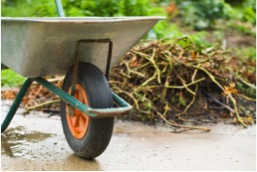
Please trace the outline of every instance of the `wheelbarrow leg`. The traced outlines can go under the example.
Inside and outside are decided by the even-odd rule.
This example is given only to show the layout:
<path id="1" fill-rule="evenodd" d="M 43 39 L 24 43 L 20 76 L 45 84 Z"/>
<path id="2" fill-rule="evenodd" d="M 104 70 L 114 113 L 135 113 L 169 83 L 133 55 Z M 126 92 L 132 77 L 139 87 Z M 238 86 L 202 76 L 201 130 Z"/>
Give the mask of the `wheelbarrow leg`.
<path id="1" fill-rule="evenodd" d="M 24 83 L 19 92 L 10 109 L 2 124 L 1 125 L 1 132 L 4 132 L 6 130 L 10 123 L 18 108 L 25 94 L 33 81 L 33 79 L 29 78 L 24 82 Z"/>

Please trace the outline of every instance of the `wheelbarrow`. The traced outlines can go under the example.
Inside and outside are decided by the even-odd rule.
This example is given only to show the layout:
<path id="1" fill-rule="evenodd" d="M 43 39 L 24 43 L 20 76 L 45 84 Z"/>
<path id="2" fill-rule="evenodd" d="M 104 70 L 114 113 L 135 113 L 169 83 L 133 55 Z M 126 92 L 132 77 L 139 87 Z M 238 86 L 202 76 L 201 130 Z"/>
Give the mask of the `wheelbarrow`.
<path id="1" fill-rule="evenodd" d="M 114 117 L 128 113 L 132 108 L 132 106 L 116 94 L 112 92 L 108 84 L 108 77 L 110 68 L 116 64 L 125 53 L 131 49 L 133 45 L 163 17 L 95 17 L 71 18 L 67 17 L 39 18 L 7 18 L 3 17 L 1 20 L 2 28 L 1 33 L 2 49 L 1 54 L 2 60 L 2 64 L 15 71 L 21 75 L 27 78 L 20 90 L 1 126 L 1 132 L 4 132 L 10 123 L 23 98 L 32 82 L 36 82 L 42 85 L 61 98 L 60 109 L 60 114 L 64 133 L 68 143 L 76 155 L 87 159 L 91 159 L 100 155 L 107 147 L 111 138 L 114 124 Z M 41 77 L 49 75 L 63 75 L 66 74 L 63 84 L 62 90 Z M 117 105 L 114 108 L 114 101 Z"/>

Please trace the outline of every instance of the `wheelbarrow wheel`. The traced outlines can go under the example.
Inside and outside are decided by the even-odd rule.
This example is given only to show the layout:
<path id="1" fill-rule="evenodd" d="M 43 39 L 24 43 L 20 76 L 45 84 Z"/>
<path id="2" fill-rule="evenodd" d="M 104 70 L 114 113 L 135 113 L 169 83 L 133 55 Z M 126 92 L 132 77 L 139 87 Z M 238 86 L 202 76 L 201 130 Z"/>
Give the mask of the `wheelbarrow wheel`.
<path id="1" fill-rule="evenodd" d="M 66 103 L 61 101 L 61 111 L 60 109 L 62 123 L 65 136 L 69 145 L 75 153 L 77 155 L 81 157 L 86 159 L 90 159 L 94 158 L 98 156 L 105 150 L 108 145 L 111 138 L 113 129 L 114 121 L 114 117 L 102 118 L 93 118 L 85 115 L 78 110 L 73 108 Z M 113 100 L 110 88 L 106 79 L 102 72 L 95 66 L 89 63 L 80 62 L 78 68 L 78 72 L 77 81 L 75 85 L 75 91 L 74 95 L 77 99 L 93 108 L 108 108 L 113 107 Z M 62 89 L 67 92 L 71 94 L 72 82 L 72 74 L 73 68 L 71 67 L 66 76 L 63 85 Z"/>

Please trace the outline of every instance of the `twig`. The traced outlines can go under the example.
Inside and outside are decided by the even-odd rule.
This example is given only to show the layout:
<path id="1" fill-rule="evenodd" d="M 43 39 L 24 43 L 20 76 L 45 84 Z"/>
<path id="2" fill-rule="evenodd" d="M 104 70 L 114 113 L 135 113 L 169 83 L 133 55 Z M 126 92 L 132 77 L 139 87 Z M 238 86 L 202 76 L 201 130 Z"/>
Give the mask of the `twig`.
<path id="1" fill-rule="evenodd" d="M 237 75 L 236 78 L 240 80 L 241 82 L 249 87 L 250 87 L 255 90 L 256 90 L 256 86 L 252 84 L 247 82 L 248 81 L 243 80 L 242 78 Z"/>
<path id="2" fill-rule="evenodd" d="M 233 113 L 235 113 L 235 110 L 230 107 L 227 105 L 221 102 L 216 98 L 214 97 L 210 94 L 205 91 L 206 90 L 201 89 L 201 90 L 205 95 L 209 97 L 216 103 L 220 105 L 226 109 Z"/>
<path id="3" fill-rule="evenodd" d="M 112 88 L 115 89 L 119 92 L 117 93 L 123 93 L 130 97 L 133 101 L 137 109 L 139 109 L 138 101 L 136 100 L 134 96 L 125 91 L 120 89 L 121 88 L 115 87 Z"/>
<path id="4" fill-rule="evenodd" d="M 126 67 L 128 72 L 129 78 L 131 78 L 130 74 L 132 73 L 144 78 L 145 77 L 144 74 L 141 73 L 133 70 L 130 69 L 132 68 L 130 68 L 128 63 L 126 62 L 124 62 L 124 63 Z"/>
<path id="5" fill-rule="evenodd" d="M 152 77 L 151 77 L 142 84 L 141 85 L 138 89 L 139 89 L 144 86 L 146 85 L 153 80 L 154 80 L 157 74 L 156 72 L 155 72 Z"/>
<path id="6" fill-rule="evenodd" d="M 204 68 L 197 65 L 198 66 L 193 65 L 192 67 L 197 68 L 195 69 L 199 69 L 206 73 L 212 81 L 224 91 L 224 89 L 222 85 L 217 81 L 216 80 L 214 76 L 205 69 Z"/>
<path id="7" fill-rule="evenodd" d="M 237 93 L 237 96 L 241 97 L 249 101 L 256 101 L 256 99 L 252 98 L 249 97 L 242 94 Z"/>
<path id="8" fill-rule="evenodd" d="M 193 74 L 191 78 L 192 82 L 196 81 L 195 80 L 195 78 L 198 72 L 198 69 L 195 69 Z M 196 65 L 199 66 L 201 64 Z"/>
<path id="9" fill-rule="evenodd" d="M 156 54 L 156 50 L 154 48 L 152 55 L 150 56 L 146 54 L 139 52 L 135 52 L 140 55 L 144 58 L 148 60 L 150 62 L 151 62 L 154 67 L 156 71 L 155 74 L 156 72 L 157 78 L 158 83 L 162 83 L 161 82 L 160 76 L 161 78 L 160 72 L 161 74 L 160 70 L 156 64 L 154 58 Z"/>
<path id="10" fill-rule="evenodd" d="M 187 112 L 191 106 L 192 106 L 195 101 L 196 97 L 196 95 L 193 95 L 193 97 L 189 104 L 187 105 L 183 112 L 181 112 L 175 116 L 178 116 L 180 119 L 180 116 L 186 113 L 187 113 Z M 196 85 L 195 91 L 196 93 L 198 89 L 198 85 Z"/>
<path id="11" fill-rule="evenodd" d="M 152 63 L 148 62 L 146 63 L 141 65 L 133 69 L 138 70 L 140 70 L 138 69 L 144 68 L 150 64 Z"/>
<path id="12" fill-rule="evenodd" d="M 35 94 L 35 97 L 39 94 L 43 86 L 41 84 L 40 86 Z"/>
<path id="13" fill-rule="evenodd" d="M 59 76 L 61 77 L 49 78 L 46 80 L 49 82 L 54 82 L 58 81 L 59 82 L 63 80 L 64 78 L 64 76 Z"/>
<path id="14" fill-rule="evenodd" d="M 239 113 L 238 110 L 236 103 L 236 101 L 232 95 L 231 93 L 229 94 L 227 94 L 231 101 L 232 101 L 234 108 L 234 109 L 236 116 L 237 120 L 246 128 L 247 128 L 246 124 L 244 122 L 241 118 Z M 215 77 L 206 70 L 204 68 L 197 66 L 192 66 L 203 71 L 209 76 L 211 80 L 225 92 L 225 90 L 221 84 L 215 79 Z"/>
<path id="15" fill-rule="evenodd" d="M 59 79 L 59 80 L 56 85 L 57 87 L 61 87 L 62 85 L 62 83 L 65 77 L 64 76 L 62 77 L 57 78 Z"/>
<path id="16" fill-rule="evenodd" d="M 60 99 L 55 99 L 57 100 L 53 100 L 47 101 L 39 104 L 33 105 L 35 106 L 26 107 L 25 111 L 26 110 L 25 114 L 26 113 L 27 113 L 32 110 L 43 106 L 51 104 L 58 103 L 60 102 Z"/>
<path id="17" fill-rule="evenodd" d="M 161 113 L 157 111 L 158 116 L 164 121 L 168 124 L 175 127 L 178 127 L 192 129 L 201 130 L 207 132 L 211 131 L 211 129 L 207 128 L 198 127 L 194 126 L 188 126 L 177 124 L 166 119 Z"/>
<path id="18" fill-rule="evenodd" d="M 177 74 L 177 76 L 187 91 L 193 95 L 196 95 L 196 93 L 189 88 L 188 87 L 185 83 L 185 80 L 182 78 Z"/>
<path id="19" fill-rule="evenodd" d="M 167 81 L 164 86 L 164 88 L 173 89 L 184 89 L 187 85 L 187 87 L 193 85 L 202 81 L 206 79 L 205 78 L 201 78 L 193 82 L 180 86 L 176 86 L 174 85 L 175 86 L 168 85 Z M 145 90 L 157 88 L 161 88 L 163 86 L 157 85 L 147 85 L 149 81 L 148 80 L 144 82 L 147 82 L 145 83 L 144 83 L 140 86 L 135 89 L 134 92 L 142 90 Z M 152 76 L 154 77 L 149 78 L 149 80 L 152 80 L 156 77 Z"/>
<path id="20" fill-rule="evenodd" d="M 186 119 L 182 118 L 181 115 L 185 114 L 193 104 L 194 103 L 196 98 L 196 94 L 194 95 L 193 96 L 193 97 L 189 104 L 188 104 L 184 110 L 185 111 L 183 111 L 176 115 L 181 120 L 186 121 Z M 195 69 L 193 74 L 191 78 L 192 82 L 196 82 L 194 81 L 198 71 L 198 69 Z M 195 92 L 194 90 L 195 94 L 198 90 L 198 86 L 196 83 Z"/>
<path id="21" fill-rule="evenodd" d="M 236 114 L 237 119 L 246 129 L 247 127 L 247 126 L 241 118 L 237 108 L 236 100 L 234 98 L 231 94 L 228 94 L 228 95 L 230 98 L 234 106 Z"/>
<path id="22" fill-rule="evenodd" d="M 201 78 L 193 82 L 186 84 L 182 86 L 171 86 L 167 84 L 169 83 L 165 83 L 165 88 L 178 89 L 184 89 L 184 88 L 195 84 L 204 80 L 205 80 L 205 78 Z"/>

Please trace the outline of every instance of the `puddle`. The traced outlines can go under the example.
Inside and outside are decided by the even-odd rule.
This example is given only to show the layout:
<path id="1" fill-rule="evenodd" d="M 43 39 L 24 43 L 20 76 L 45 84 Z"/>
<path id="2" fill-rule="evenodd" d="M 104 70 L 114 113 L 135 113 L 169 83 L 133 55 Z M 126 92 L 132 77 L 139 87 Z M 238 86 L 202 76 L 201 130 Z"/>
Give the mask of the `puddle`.
<path id="1" fill-rule="evenodd" d="M 25 128 L 26 127 L 20 126 L 17 127 L 8 129 L 3 133 L 1 135 L 1 154 L 7 155 L 11 157 L 18 157 L 22 156 L 26 154 L 28 149 L 27 149 L 30 144 L 36 144 L 36 143 L 44 140 L 53 136 L 54 136 L 54 134 L 44 133 L 36 131 L 26 131 Z"/>

